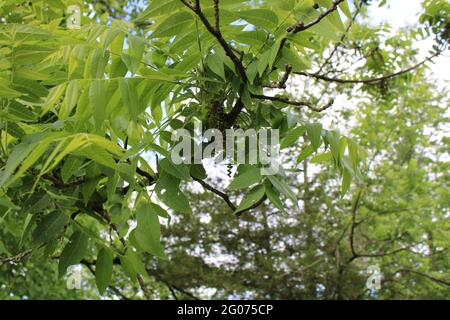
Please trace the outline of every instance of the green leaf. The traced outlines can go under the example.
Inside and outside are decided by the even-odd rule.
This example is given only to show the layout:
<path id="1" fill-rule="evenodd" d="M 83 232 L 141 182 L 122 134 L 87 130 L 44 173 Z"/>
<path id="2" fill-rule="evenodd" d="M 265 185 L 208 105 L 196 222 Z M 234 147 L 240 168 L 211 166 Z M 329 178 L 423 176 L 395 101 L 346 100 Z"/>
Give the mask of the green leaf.
<path id="1" fill-rule="evenodd" d="M 250 191 L 250 192 L 246 194 L 235 211 L 234 213 L 237 213 L 250 208 L 253 206 L 264 197 L 265 193 L 265 189 L 263 185 L 259 185 L 255 187 Z"/>
<path id="2" fill-rule="evenodd" d="M 276 208 L 283 212 L 285 212 L 283 204 L 279 196 L 279 193 L 275 190 L 270 182 L 266 180 L 265 184 L 264 182 L 265 192 L 270 202 L 273 203 Z"/>
<path id="3" fill-rule="evenodd" d="M 37 216 L 32 214 L 27 214 L 24 224 L 22 228 L 22 233 L 18 245 L 19 249 L 22 249 L 24 243 L 28 237 L 30 233 L 32 224 L 33 224 L 36 219 Z"/>
<path id="4" fill-rule="evenodd" d="M 137 253 L 135 253 L 130 247 L 124 255 L 120 257 L 121 264 L 125 272 L 129 276 L 133 279 L 136 278 L 137 274 L 146 275 L 147 273 L 144 265 L 140 259 Z"/>
<path id="5" fill-rule="evenodd" d="M 349 170 L 345 169 L 344 169 L 343 173 L 342 184 L 342 197 L 346 195 L 350 188 L 352 177 L 352 176 Z"/>
<path id="6" fill-rule="evenodd" d="M 200 164 L 194 164 L 190 166 L 190 175 L 195 178 L 202 180 L 203 180 L 207 178 L 207 175 L 204 167 Z"/>
<path id="7" fill-rule="evenodd" d="M 171 13 L 175 12 L 175 11 L 180 9 L 184 6 L 183 5 L 180 0 L 153 0 L 138 19 L 140 21 L 142 21 L 148 18 L 151 18 Z"/>
<path id="8" fill-rule="evenodd" d="M 258 61 L 252 61 L 246 69 L 246 73 L 248 80 L 252 85 L 258 72 Z"/>
<path id="9" fill-rule="evenodd" d="M 303 71 L 309 68 L 310 66 L 310 62 L 309 60 L 304 58 L 303 54 L 301 54 L 296 50 L 294 48 L 290 48 L 284 47 L 283 50 L 279 64 L 284 66 L 288 64 L 292 65 L 292 70 L 295 72 L 299 71 Z"/>
<path id="10" fill-rule="evenodd" d="M 141 111 L 141 108 L 139 104 L 138 93 L 135 85 L 132 80 L 128 79 L 121 79 L 119 82 L 119 86 L 121 93 L 123 102 L 125 106 L 129 111 L 133 121 L 137 121 L 139 115 Z"/>
<path id="11" fill-rule="evenodd" d="M 13 122 L 7 122 L 7 130 L 8 134 L 21 140 L 23 139 L 26 134 L 26 132 L 17 124 Z"/>
<path id="12" fill-rule="evenodd" d="M 357 172 L 358 171 L 359 159 L 359 152 L 357 143 L 353 140 L 351 139 L 347 139 L 348 143 L 348 147 L 349 157 L 351 163 L 352 169 L 353 167 L 354 172 Z"/>
<path id="13" fill-rule="evenodd" d="M 146 43 L 144 39 L 140 37 L 132 35 L 129 35 L 128 38 L 129 48 L 128 52 L 130 56 L 140 61 L 142 60 L 143 54 L 145 50 L 145 43 Z M 134 72 L 136 71 L 132 70 L 130 71 Z"/>
<path id="14" fill-rule="evenodd" d="M 33 232 L 32 236 L 34 245 L 39 245 L 47 242 L 54 239 L 60 234 L 61 234 L 64 229 L 65 224 L 68 222 L 68 217 L 64 214 L 60 212 L 52 212 L 44 217 L 40 223 L 37 226 Z"/>
<path id="15" fill-rule="evenodd" d="M 241 96 L 242 103 L 243 103 L 245 107 L 249 110 L 251 110 L 253 109 L 253 105 L 252 100 L 248 87 L 246 85 L 243 90 Z"/>
<path id="16" fill-rule="evenodd" d="M 21 104 L 14 101 L 12 102 L 11 102 L 7 112 L 8 116 L 11 116 L 18 119 L 20 121 L 27 122 L 31 122 L 35 121 L 37 117 L 35 113 L 30 110 L 25 106 Z"/>
<path id="17" fill-rule="evenodd" d="M 19 209 L 21 208 L 17 206 L 5 195 L 1 196 L 0 197 L 0 206 L 2 206 L 11 209 Z"/>
<path id="18" fill-rule="evenodd" d="M 182 11 L 171 15 L 165 20 L 158 25 L 151 35 L 151 37 L 156 38 L 168 37 L 173 36 L 179 34 L 183 31 L 188 29 L 192 25 L 194 21 L 194 17 L 190 13 Z"/>
<path id="19" fill-rule="evenodd" d="M 238 12 L 239 17 L 258 27 L 263 28 L 269 30 L 275 29 L 278 25 L 278 17 L 273 11 L 265 9 L 253 9 L 249 10 Z"/>
<path id="20" fill-rule="evenodd" d="M 332 23 L 327 19 L 323 19 L 321 22 L 311 27 L 309 30 L 312 31 L 321 36 L 331 40 L 337 42 L 340 40 L 339 34 Z"/>
<path id="21" fill-rule="evenodd" d="M 67 183 L 72 176 L 79 170 L 82 163 L 82 161 L 78 158 L 74 156 L 70 155 L 69 155 L 65 161 L 61 169 L 61 176 L 64 183 Z"/>
<path id="22" fill-rule="evenodd" d="M 343 24 L 338 11 L 334 11 L 333 13 L 329 14 L 326 18 L 339 32 L 343 32 L 345 31 L 345 27 Z"/>
<path id="23" fill-rule="evenodd" d="M 201 60 L 202 56 L 203 55 L 199 52 L 193 54 L 191 53 L 186 54 L 180 62 L 176 65 L 175 69 L 181 72 L 186 72 L 192 69 L 198 65 Z M 210 65 L 211 70 L 213 70 Z"/>
<path id="24" fill-rule="evenodd" d="M 281 39 L 278 39 L 272 46 L 271 50 L 270 51 L 268 63 L 268 70 L 271 71 L 273 66 L 280 50 Z"/>
<path id="25" fill-rule="evenodd" d="M 337 131 L 328 131 L 326 137 L 326 139 L 329 145 L 330 145 L 330 149 L 331 151 L 336 164 L 338 164 L 341 158 L 340 155 L 339 141 L 340 137 L 340 133 Z"/>
<path id="26" fill-rule="evenodd" d="M 62 132 L 56 133 L 51 133 L 46 137 L 41 140 L 29 154 L 24 160 L 21 165 L 19 169 L 15 174 L 12 179 L 8 180 L 10 184 L 20 178 L 25 172 L 39 160 L 48 149 L 50 144 L 57 139 L 65 136 L 66 134 Z M 46 161 L 50 161 L 53 157 L 49 157 Z M 55 150 L 53 153 L 54 154 Z"/>
<path id="27" fill-rule="evenodd" d="M 119 54 L 120 55 L 122 51 L 124 40 L 124 35 L 123 31 L 118 28 L 112 28 L 106 30 L 102 37 L 102 48 L 105 52 L 109 47 L 111 51 L 111 52 L 115 54 Z"/>
<path id="28" fill-rule="evenodd" d="M 308 145 L 307 147 L 303 149 L 301 153 L 298 157 L 297 159 L 297 163 L 299 163 L 305 160 L 306 159 L 314 153 L 314 147 L 313 149 L 312 145 Z"/>
<path id="29" fill-rule="evenodd" d="M 34 148 L 36 144 L 30 144 L 23 142 L 14 147 L 12 152 L 9 156 L 4 169 L 3 174 L 0 181 L 0 187 L 4 186 L 4 183 L 8 181 L 14 172 L 22 162 Z"/>
<path id="30" fill-rule="evenodd" d="M 77 103 L 75 115 L 76 123 L 77 121 L 78 126 L 83 126 L 88 119 L 92 116 L 93 112 L 92 108 L 90 107 L 89 100 L 89 90 L 83 90 L 85 91 L 81 94 Z"/>
<path id="31" fill-rule="evenodd" d="M 148 204 L 140 204 L 136 210 L 137 226 L 135 230 L 135 238 L 139 246 L 143 248 L 147 252 L 155 256 L 164 257 L 163 248 L 160 241 L 160 225 L 158 216 L 153 207 Z"/>
<path id="32" fill-rule="evenodd" d="M 39 191 L 41 192 L 36 192 L 22 204 L 25 212 L 32 214 L 38 213 L 47 208 L 51 205 L 52 200 L 47 192 L 43 191 Z"/>
<path id="33" fill-rule="evenodd" d="M 275 176 L 266 176 L 275 188 L 277 190 L 281 193 L 283 194 L 290 199 L 291 199 L 294 205 L 297 206 L 297 197 L 287 184 L 282 180 Z"/>
<path id="34" fill-rule="evenodd" d="M 211 54 L 207 57 L 206 62 L 206 63 L 210 69 L 222 79 L 225 80 L 225 75 L 224 64 L 223 62 L 217 54 Z"/>
<path id="35" fill-rule="evenodd" d="M 310 123 L 306 124 L 306 130 L 311 143 L 314 150 L 315 152 L 321 146 L 322 142 L 321 136 L 322 130 L 322 124 L 318 123 Z"/>
<path id="36" fill-rule="evenodd" d="M 94 48 L 96 49 L 92 50 L 89 56 L 85 65 L 84 76 L 85 79 L 103 79 L 104 77 L 105 68 L 106 64 L 106 61 L 103 50 L 99 48 Z"/>
<path id="37" fill-rule="evenodd" d="M 263 53 L 260 56 L 257 62 L 257 70 L 259 75 L 262 76 L 267 68 L 267 65 L 268 67 L 271 51 L 272 50 L 268 50 Z"/>
<path id="38" fill-rule="evenodd" d="M 69 83 L 66 90 L 66 96 L 63 104 L 60 110 L 59 117 L 61 119 L 65 119 L 69 116 L 76 104 L 78 99 L 78 82 L 77 80 L 73 80 L 69 82 Z"/>
<path id="39" fill-rule="evenodd" d="M 65 91 L 66 85 L 65 83 L 60 85 L 52 87 L 43 105 L 41 115 L 42 115 L 46 114 L 49 110 L 55 106 Z"/>
<path id="40" fill-rule="evenodd" d="M 300 136 L 301 136 L 305 133 L 306 129 L 304 126 L 300 126 L 288 131 L 287 135 L 282 139 L 281 143 L 280 148 L 283 149 L 293 146 L 298 140 Z"/>
<path id="41" fill-rule="evenodd" d="M 175 165 L 169 158 L 165 158 L 160 161 L 159 160 L 159 165 L 164 171 L 173 176 L 182 180 L 189 180 L 191 179 L 190 175 L 190 171 L 188 167 L 187 166 L 182 164 L 178 165 Z"/>
<path id="42" fill-rule="evenodd" d="M 348 4 L 347 0 L 345 0 L 341 3 L 340 3 L 339 7 L 347 17 L 347 18 L 352 19 L 352 15 Z"/>
<path id="43" fill-rule="evenodd" d="M 260 46 L 264 43 L 265 43 L 267 39 L 266 35 L 263 31 L 257 30 L 252 30 L 250 31 L 245 31 L 237 33 L 233 35 L 235 39 L 239 42 L 250 45 L 255 45 Z"/>
<path id="44" fill-rule="evenodd" d="M 11 98 L 16 98 L 21 96 L 22 95 L 20 92 L 13 89 L 7 86 L 0 83 L 0 97 Z"/>
<path id="45" fill-rule="evenodd" d="M 81 194 L 82 194 L 85 205 L 87 205 L 92 196 L 96 189 L 99 181 L 101 179 L 97 178 L 89 178 L 91 179 L 87 179 L 81 186 Z"/>
<path id="46" fill-rule="evenodd" d="M 94 113 L 94 119 L 95 125 L 98 132 L 100 130 L 106 117 L 105 111 L 106 109 L 106 92 L 103 80 L 95 80 L 91 82 L 89 90 L 89 103 Z"/>
<path id="47" fill-rule="evenodd" d="M 113 269 L 113 258 L 111 253 L 108 249 L 102 248 L 99 252 L 97 258 L 95 270 L 95 275 L 96 283 L 99 293 L 103 294 L 106 289 L 109 285 L 111 281 Z"/>
<path id="48" fill-rule="evenodd" d="M 234 178 L 228 187 L 228 190 L 237 190 L 246 188 L 260 182 L 261 178 L 261 174 L 260 171 L 261 169 L 255 166 L 247 166 L 242 170 L 242 174 L 241 172 L 235 177 Z M 239 167 L 244 168 L 244 166 Z"/>
<path id="49" fill-rule="evenodd" d="M 169 207 L 177 211 L 184 213 L 191 213 L 191 208 L 189 204 L 189 200 L 183 192 L 181 192 L 179 188 L 180 180 L 164 172 L 160 177 L 156 185 L 155 190 L 159 198 L 165 204 Z"/>
<path id="50" fill-rule="evenodd" d="M 319 154 L 312 158 L 310 162 L 316 164 L 324 163 L 329 162 L 333 160 L 332 154 L 329 152 L 325 152 L 327 153 L 323 153 Z"/>
<path id="51" fill-rule="evenodd" d="M 86 253 L 88 245 L 88 237 L 83 232 L 77 231 L 71 236 L 69 241 L 64 248 L 60 256 L 58 269 L 59 273 L 59 277 L 61 277 L 65 274 L 68 267 L 72 265 L 77 264 L 83 259 Z"/>

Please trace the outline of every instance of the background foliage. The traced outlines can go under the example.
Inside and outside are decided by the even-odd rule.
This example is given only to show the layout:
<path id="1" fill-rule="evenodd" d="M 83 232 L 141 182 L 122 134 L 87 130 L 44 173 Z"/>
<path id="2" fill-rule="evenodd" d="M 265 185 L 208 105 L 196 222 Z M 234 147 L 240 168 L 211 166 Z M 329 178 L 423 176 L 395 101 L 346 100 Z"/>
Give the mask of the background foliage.
<path id="1" fill-rule="evenodd" d="M 384 5 L 384 1 L 247 1 L 243 0 L 161 1 L 22 1 L 0 0 L 0 168 L 0 297 L 5 299 L 72 298 L 172 299 L 189 298 L 359 299 L 448 298 L 449 294 L 448 94 L 428 76 L 427 64 L 448 49 L 450 5 L 446 0 L 424 0 L 423 13 L 415 26 L 395 32 L 386 25 L 370 25 L 365 17 L 374 5 Z M 227 163 L 212 165 L 175 165 L 169 159 L 172 131 L 182 127 L 191 131 L 196 120 L 208 128 L 273 128 L 281 131 L 284 171 L 268 178 L 258 174 L 261 165 L 228 166 L 230 178 L 223 173 Z M 64 279 L 69 266 L 82 264 L 82 290 L 68 290 Z M 366 290 L 367 268 L 377 264 L 383 273 L 382 290 Z M 81 29 L 66 29 L 67 7 L 74 3 L 82 8 Z M 435 43 L 426 59 L 420 61 L 415 43 L 432 35 Z"/>

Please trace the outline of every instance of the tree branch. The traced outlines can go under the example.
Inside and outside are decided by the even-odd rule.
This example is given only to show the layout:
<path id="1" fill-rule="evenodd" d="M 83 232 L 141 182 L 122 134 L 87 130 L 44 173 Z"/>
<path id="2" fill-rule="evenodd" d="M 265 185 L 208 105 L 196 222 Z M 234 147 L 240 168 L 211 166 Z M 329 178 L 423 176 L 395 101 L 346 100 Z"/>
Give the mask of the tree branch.
<path id="1" fill-rule="evenodd" d="M 110 218 L 108 214 L 103 208 L 102 206 L 91 206 L 90 209 L 97 213 L 115 232 L 116 233 L 118 238 L 122 244 L 125 249 L 127 246 L 125 239 L 121 237 L 119 231 L 117 227 L 114 223 L 112 223 Z M 147 300 L 151 300 L 152 298 L 147 288 L 143 279 L 142 275 L 138 274 L 137 275 L 137 279 L 140 287 L 143 292 L 143 293 Z"/>
<path id="2" fill-rule="evenodd" d="M 143 170 L 138 167 L 136 169 L 136 173 L 143 177 L 147 178 L 149 185 L 150 186 L 156 183 L 156 181 L 154 177 L 149 173 Z"/>
<path id="3" fill-rule="evenodd" d="M 300 31 L 305 30 L 313 26 L 318 23 L 324 18 L 331 13 L 336 10 L 338 6 L 344 0 L 338 0 L 333 2 L 333 4 L 330 9 L 320 14 L 320 16 L 314 21 L 306 25 L 305 26 L 302 21 L 288 28 L 286 32 L 292 33 L 296 33 Z M 277 98 L 267 97 L 266 100 L 279 101 L 298 106 L 305 106 L 312 110 L 316 112 L 321 112 L 329 108 L 333 105 L 334 101 L 332 100 L 326 105 L 321 108 L 317 108 L 313 107 L 311 103 L 305 102 L 295 102 L 284 99 L 280 100 Z M 245 108 L 241 100 L 239 99 L 234 106 L 230 112 L 227 116 L 227 122 L 230 126 L 234 124 L 241 111 Z M 278 88 L 283 89 L 286 87 L 286 83 L 292 71 L 292 67 L 286 66 L 286 71 L 282 79 L 278 83 L 265 85 L 265 87 L 274 88 Z M 287 39 L 286 37 L 281 41 L 278 54 L 284 46 Z M 193 10 L 193 6 L 190 4 L 186 4 L 187 0 L 180 0 Z M 244 76 L 243 79 L 246 79 L 245 68 L 243 71 Z M 237 58 L 239 64 L 243 69 L 242 64 Z M 260 99 L 264 96 L 259 96 Z"/>
<path id="4" fill-rule="evenodd" d="M 361 198 L 364 191 L 360 190 L 352 207 L 352 212 L 351 210 L 352 217 L 350 233 L 349 239 L 350 243 L 350 247 L 352 255 L 348 261 L 350 263 L 357 259 L 362 258 L 370 258 L 383 257 L 395 254 L 410 249 L 410 247 L 405 247 L 401 248 L 388 252 L 384 252 L 371 254 L 367 253 L 357 253 L 354 243 L 355 231 L 357 227 L 360 223 L 356 222 L 356 214 L 360 204 Z"/>
<path id="5" fill-rule="evenodd" d="M 273 83 L 270 83 L 268 84 L 262 86 L 268 88 L 281 89 L 286 89 L 286 82 L 287 82 L 292 71 L 292 64 L 291 66 L 290 64 L 285 66 L 285 72 L 281 80 L 277 82 Z"/>
<path id="6" fill-rule="evenodd" d="M 143 292 L 143 293 L 147 300 L 152 300 L 152 298 L 149 291 L 148 290 L 147 286 L 146 286 L 143 278 L 141 274 L 137 274 L 137 279 L 140 287 Z"/>
<path id="7" fill-rule="evenodd" d="M 323 18 L 337 9 L 337 5 L 343 1 L 338 1 L 337 4 L 333 2 L 333 6 L 328 10 L 320 15 L 316 20 L 305 26 L 303 22 L 299 22 L 296 24 L 292 26 L 288 27 L 286 31 L 289 33 L 295 33 L 300 31 L 305 30 L 320 22 Z M 281 52 L 285 44 L 288 39 L 289 38 L 285 37 L 281 40 L 279 47 L 277 55 L 278 56 Z M 345 38 L 346 34 L 350 28 L 356 18 L 356 13 L 353 20 L 352 20 L 347 28 L 346 32 L 344 34 L 341 38 L 341 43 Z M 338 43 L 328 59 L 327 60 L 331 59 L 338 47 Z M 276 69 L 274 65 L 272 71 Z M 298 31 L 294 31 L 297 29 L 298 27 Z M 324 66 L 324 64 L 321 68 L 321 70 Z M 356 11 L 359 12 L 359 10 Z"/>
<path id="8" fill-rule="evenodd" d="M 6 263 L 18 263 L 23 259 L 28 256 L 32 253 L 32 249 L 29 249 L 25 251 L 18 254 L 14 256 L 8 257 L 0 257 L 0 265 L 2 265 Z"/>
<path id="9" fill-rule="evenodd" d="M 214 5 L 215 23 L 215 30 L 220 33 L 220 19 L 219 4 L 219 0 L 214 0 Z"/>
<path id="10" fill-rule="evenodd" d="M 160 273 L 154 271 L 149 269 L 146 269 L 148 273 L 152 275 L 156 280 L 161 282 L 167 286 L 176 300 L 178 300 L 178 298 L 175 293 L 174 290 L 179 292 L 193 299 L 194 300 L 203 300 L 186 290 L 175 285 L 162 277 Z"/>
<path id="11" fill-rule="evenodd" d="M 424 277 L 439 284 L 444 285 L 450 287 L 450 282 L 440 279 L 434 277 L 424 273 L 409 269 L 401 269 L 396 272 L 393 274 L 400 273 L 410 273 Z"/>
<path id="12" fill-rule="evenodd" d="M 228 195 L 224 193 L 213 187 L 204 181 L 200 179 L 193 177 L 192 177 L 194 180 L 195 181 L 202 185 L 205 189 L 216 194 L 217 195 L 222 198 L 233 211 L 236 210 L 236 206 L 230 200 Z"/>
<path id="13" fill-rule="evenodd" d="M 301 107 L 306 107 L 311 110 L 315 112 L 322 112 L 330 108 L 334 103 L 334 99 L 332 99 L 325 105 L 319 108 L 315 107 L 311 102 L 303 101 L 293 101 L 286 98 L 275 96 L 275 97 L 263 95 L 251 94 L 252 97 L 258 99 L 263 100 L 267 100 L 285 103 L 291 105 Z"/>
<path id="14" fill-rule="evenodd" d="M 320 21 L 333 12 L 337 9 L 339 4 L 343 2 L 345 0 L 335 0 L 332 5 L 329 9 L 323 12 L 313 21 L 307 24 L 305 24 L 301 21 L 292 26 L 288 27 L 286 30 L 287 32 L 292 33 L 294 34 L 308 29 L 319 23 Z"/>
<path id="15" fill-rule="evenodd" d="M 199 17 L 203 24 L 206 28 L 217 40 L 220 44 L 224 50 L 227 56 L 231 59 L 235 66 L 236 70 L 239 74 L 243 81 L 245 83 L 247 78 L 246 74 L 245 69 L 239 58 L 235 55 L 232 48 L 223 37 L 220 30 L 219 25 L 218 17 L 219 11 L 219 5 L 217 0 L 215 0 L 216 27 L 213 27 L 206 17 L 201 9 L 199 0 L 196 0 L 195 6 L 187 0 L 180 0 L 183 4 L 191 10 Z"/>
<path id="16" fill-rule="evenodd" d="M 107 287 L 116 294 L 121 297 L 122 300 L 132 300 L 132 299 L 126 296 L 117 288 L 114 286 L 110 285 Z M 95 272 L 93 267 L 92 266 L 88 261 L 83 259 L 81 262 L 81 264 L 85 265 L 90 272 L 91 274 L 95 276 Z"/>
<path id="17" fill-rule="evenodd" d="M 351 80 L 336 78 L 331 78 L 324 75 L 320 75 L 315 73 L 301 72 L 295 72 L 295 74 L 303 76 L 310 77 L 329 82 L 332 82 L 344 84 L 376 84 L 380 82 L 388 80 L 412 71 L 418 68 L 424 64 L 440 54 L 440 52 L 436 52 L 431 56 L 427 58 L 415 65 L 403 70 L 384 76 L 376 78 L 369 79 Z"/>
<path id="18" fill-rule="evenodd" d="M 231 127 L 236 121 L 239 115 L 244 108 L 244 105 L 241 99 L 239 98 L 235 104 L 232 109 L 226 116 L 226 121 L 228 126 Z"/>
<path id="19" fill-rule="evenodd" d="M 364 191 L 360 190 L 352 207 L 352 212 L 351 210 L 352 218 L 352 222 L 351 226 L 349 239 L 350 243 L 350 247 L 352 255 L 352 256 L 349 260 L 349 262 L 353 261 L 358 255 L 356 252 L 354 245 L 354 239 L 355 231 L 357 226 L 356 219 L 356 215 L 362 195 L 363 192 Z"/>
<path id="20" fill-rule="evenodd" d="M 320 67 L 318 71 L 314 74 L 317 74 L 321 73 L 324 68 L 331 60 L 337 51 L 340 46 L 343 42 L 347 36 L 357 17 L 360 12 L 360 7 L 357 7 L 357 8 L 345 31 L 341 37 L 339 42 L 337 42 L 334 48 L 331 52 L 327 59 L 325 61 Z"/>
<path id="21" fill-rule="evenodd" d="M 354 253 L 352 257 L 349 260 L 349 262 L 351 262 L 357 259 L 362 258 L 377 258 L 384 257 L 396 254 L 400 252 L 409 250 L 411 248 L 409 247 L 404 247 L 392 251 L 383 253 L 368 254 L 364 253 Z"/>
<path id="22" fill-rule="evenodd" d="M 236 215 L 239 217 L 243 214 L 254 209 L 255 209 L 261 205 L 267 200 L 267 196 L 265 194 L 262 199 L 257 202 L 252 206 L 246 209 L 236 212 Z"/>
<path id="23" fill-rule="evenodd" d="M 204 181 L 200 179 L 193 177 L 192 177 L 194 180 L 200 184 L 207 190 L 214 193 L 223 199 L 234 212 L 237 208 L 230 199 L 228 195 L 225 193 L 213 187 Z M 238 217 L 242 215 L 244 213 L 252 210 L 260 206 L 267 198 L 265 195 L 263 198 L 252 206 L 246 209 L 239 211 L 235 213 Z"/>

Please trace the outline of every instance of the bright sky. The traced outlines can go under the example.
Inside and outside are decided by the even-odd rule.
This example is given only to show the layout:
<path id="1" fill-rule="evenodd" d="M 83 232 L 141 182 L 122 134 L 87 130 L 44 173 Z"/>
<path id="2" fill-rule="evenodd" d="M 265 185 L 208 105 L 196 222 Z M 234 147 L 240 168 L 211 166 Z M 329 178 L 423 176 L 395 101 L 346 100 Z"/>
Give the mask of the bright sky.
<path id="1" fill-rule="evenodd" d="M 421 4 L 422 0 L 387 0 L 387 5 L 380 8 L 375 5 L 371 5 L 371 17 L 374 22 L 386 22 L 395 28 L 399 28 L 415 24 L 418 20 L 420 11 L 422 12 Z M 435 64 L 428 63 L 436 79 L 442 80 L 443 85 L 445 81 L 450 81 L 450 65 L 449 54 L 448 51 L 443 55 L 433 60 Z M 432 39 L 427 40 L 418 44 L 422 52 L 422 56 L 425 58 L 428 52 L 432 47 L 433 43 Z"/>

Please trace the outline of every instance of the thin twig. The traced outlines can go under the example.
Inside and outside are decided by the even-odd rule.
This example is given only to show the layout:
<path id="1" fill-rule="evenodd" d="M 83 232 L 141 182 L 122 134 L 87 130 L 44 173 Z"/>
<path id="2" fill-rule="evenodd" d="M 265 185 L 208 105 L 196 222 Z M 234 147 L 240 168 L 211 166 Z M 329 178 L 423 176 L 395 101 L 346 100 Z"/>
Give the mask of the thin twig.
<path id="1" fill-rule="evenodd" d="M 216 32 L 220 32 L 220 19 L 219 4 L 219 0 L 214 0 L 214 6 L 215 22 L 215 26 Z"/>
<path id="2" fill-rule="evenodd" d="M 361 222 L 358 223 L 356 220 L 356 216 L 361 200 L 363 192 L 361 189 L 358 193 L 354 203 L 352 207 L 351 216 L 352 221 L 351 222 L 351 226 L 349 238 L 350 248 L 352 255 L 348 261 L 350 263 L 357 259 L 362 258 L 372 258 L 383 257 L 393 255 L 403 251 L 409 250 L 411 247 L 405 247 L 401 248 L 388 252 L 383 252 L 371 254 L 369 253 L 361 253 L 357 252 L 355 246 L 354 242 L 355 234 L 356 229 Z"/>
<path id="3" fill-rule="evenodd" d="M 124 295 L 119 289 L 112 285 L 110 285 L 107 287 L 117 295 L 121 297 L 122 300 L 132 300 L 132 299 Z M 95 272 L 93 267 L 91 263 L 86 260 L 82 259 L 81 264 L 85 265 L 87 267 L 91 274 L 95 276 Z"/>
<path id="4" fill-rule="evenodd" d="M 291 66 L 290 64 L 285 66 L 285 72 L 281 80 L 277 82 L 264 85 L 263 86 L 267 88 L 282 89 L 286 89 L 286 84 L 292 71 L 292 64 Z"/>
<path id="5" fill-rule="evenodd" d="M 156 183 L 156 181 L 154 177 L 149 173 L 143 170 L 138 167 L 136 169 L 136 173 L 143 177 L 147 178 L 148 182 L 149 187 L 150 186 Z"/>
<path id="6" fill-rule="evenodd" d="M 149 291 L 148 290 L 147 286 L 146 286 L 143 278 L 141 274 L 137 274 L 137 279 L 140 287 L 143 292 L 143 293 L 147 300 L 152 300 L 152 298 Z"/>
<path id="7" fill-rule="evenodd" d="M 8 257 L 0 257 L 0 265 L 2 265 L 6 263 L 18 263 L 23 259 L 28 256 L 32 253 L 32 249 L 29 249 L 25 251 L 18 254 L 14 256 Z"/>
<path id="8" fill-rule="evenodd" d="M 311 110 L 315 112 L 322 112 L 330 108 L 334 103 L 334 99 L 330 99 L 330 101 L 325 105 L 319 108 L 314 106 L 311 102 L 305 101 L 296 101 L 290 100 L 286 98 L 277 96 L 271 96 L 252 94 L 251 96 L 254 98 L 262 100 L 267 100 L 285 103 L 291 105 L 301 107 L 306 107 Z"/>
<path id="9" fill-rule="evenodd" d="M 329 82 L 332 82 L 344 84 L 376 84 L 380 82 L 388 80 L 412 71 L 416 69 L 440 54 L 440 52 L 436 52 L 431 56 L 427 58 L 415 65 L 403 70 L 384 76 L 376 78 L 368 79 L 350 80 L 337 78 L 333 78 L 313 73 L 303 72 L 294 72 L 298 75 L 310 77 Z"/>
<path id="10" fill-rule="evenodd" d="M 199 17 L 203 24 L 206 28 L 217 40 L 220 44 L 224 50 L 227 56 L 231 59 L 235 66 L 236 70 L 239 74 L 243 81 L 245 83 L 247 78 L 246 74 L 245 69 L 240 60 L 234 53 L 232 48 L 227 42 L 222 35 L 216 18 L 216 27 L 218 28 L 213 27 L 206 17 L 201 9 L 199 0 L 197 0 L 195 6 L 187 0 L 180 0 L 184 5 L 190 9 Z M 218 6 L 217 11 L 218 13 Z"/>
<path id="11" fill-rule="evenodd" d="M 192 177 L 194 180 L 195 181 L 202 185 L 205 189 L 216 194 L 217 195 L 222 198 L 233 211 L 236 210 L 236 206 L 232 203 L 228 195 L 213 187 L 204 181 L 200 179 L 193 177 Z"/>
<path id="12" fill-rule="evenodd" d="M 267 196 L 265 195 L 264 194 L 263 198 L 250 207 L 246 209 L 239 211 L 234 214 L 239 217 L 243 215 L 241 214 L 243 214 L 257 208 L 261 205 L 267 200 Z"/>
<path id="13" fill-rule="evenodd" d="M 337 9 L 339 4 L 343 2 L 345 0 L 336 0 L 329 9 L 323 12 L 313 21 L 307 24 L 305 24 L 301 21 L 292 26 L 288 27 L 286 30 L 287 32 L 292 33 L 294 34 L 308 29 L 319 23 L 320 21 L 333 12 Z"/>
<path id="14" fill-rule="evenodd" d="M 328 57 L 315 74 L 320 74 L 326 65 L 330 62 L 334 55 L 337 51 L 340 46 L 344 41 L 347 36 L 357 17 L 360 12 L 360 8 L 359 6 L 356 10 L 345 31 L 341 37 L 339 43 L 338 41 Z"/>
<path id="15" fill-rule="evenodd" d="M 223 199 L 234 212 L 237 208 L 230 199 L 228 195 L 225 193 L 215 188 L 204 181 L 200 179 L 193 177 L 192 177 L 194 180 L 200 184 L 207 190 L 214 193 Z M 260 206 L 267 198 L 264 194 L 264 197 L 249 208 L 239 211 L 235 213 L 238 217 L 242 215 L 244 213 L 252 210 Z"/>
<path id="16" fill-rule="evenodd" d="M 240 97 L 235 104 L 232 109 L 226 116 L 226 122 L 229 127 L 233 126 L 237 119 L 239 115 L 245 107 Z"/>
<path id="17" fill-rule="evenodd" d="M 352 207 L 351 216 L 352 221 L 349 238 L 351 252 L 352 256 L 349 260 L 349 262 L 353 261 L 358 255 L 356 252 L 354 245 L 354 238 L 355 232 L 357 225 L 356 219 L 356 215 L 362 195 L 363 191 L 361 189 L 358 193 L 354 203 Z"/>
<path id="18" fill-rule="evenodd" d="M 409 269 L 401 269 L 394 273 L 410 273 L 424 277 L 437 283 L 443 285 L 450 287 L 450 282 L 440 279 L 434 277 L 424 273 L 417 271 Z"/>

